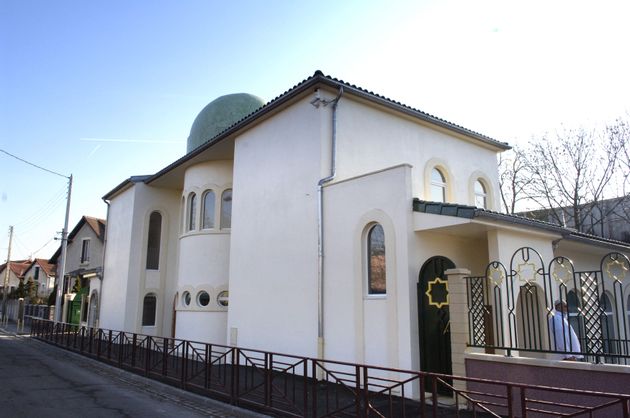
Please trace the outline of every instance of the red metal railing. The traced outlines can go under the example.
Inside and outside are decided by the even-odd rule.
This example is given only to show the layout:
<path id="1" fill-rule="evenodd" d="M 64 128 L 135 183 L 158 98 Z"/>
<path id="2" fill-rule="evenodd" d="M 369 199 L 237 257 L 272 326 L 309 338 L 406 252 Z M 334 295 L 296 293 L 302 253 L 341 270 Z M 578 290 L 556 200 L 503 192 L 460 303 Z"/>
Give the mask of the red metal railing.
<path id="1" fill-rule="evenodd" d="M 38 319 L 32 319 L 31 336 L 133 372 L 237 405 L 284 416 L 309 417 L 348 416 L 367 417 L 508 416 L 619 417 L 630 418 L 630 395 L 582 391 L 435 374 L 303 357 L 228 346 L 149 336 L 112 330 L 96 329 Z M 449 399 L 452 405 L 446 407 L 440 403 Z M 445 391 L 453 395 L 440 396 Z"/>

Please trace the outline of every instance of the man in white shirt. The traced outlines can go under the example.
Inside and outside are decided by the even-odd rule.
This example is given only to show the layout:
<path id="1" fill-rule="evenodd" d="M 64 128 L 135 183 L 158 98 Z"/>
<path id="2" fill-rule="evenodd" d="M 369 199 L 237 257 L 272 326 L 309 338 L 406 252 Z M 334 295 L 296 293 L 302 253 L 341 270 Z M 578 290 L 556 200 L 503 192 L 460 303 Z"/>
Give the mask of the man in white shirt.
<path id="1" fill-rule="evenodd" d="M 563 351 L 564 353 L 553 354 L 552 358 L 559 360 L 570 360 L 574 361 L 583 359 L 579 340 L 575 332 L 568 321 L 568 307 L 565 301 L 557 300 L 553 303 L 555 308 L 553 315 L 549 318 L 550 344 L 550 349 L 558 351 Z"/>

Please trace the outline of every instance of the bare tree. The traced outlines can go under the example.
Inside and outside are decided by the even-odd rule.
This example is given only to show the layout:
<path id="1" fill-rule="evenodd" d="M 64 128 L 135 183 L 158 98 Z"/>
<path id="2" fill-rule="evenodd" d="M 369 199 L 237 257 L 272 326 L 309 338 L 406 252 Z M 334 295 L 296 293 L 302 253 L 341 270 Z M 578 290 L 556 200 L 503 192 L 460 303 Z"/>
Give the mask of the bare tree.
<path id="1" fill-rule="evenodd" d="M 516 213 L 519 202 L 527 200 L 527 194 L 526 190 L 531 182 L 531 177 L 525 174 L 527 168 L 525 164 L 525 160 L 520 149 L 516 147 L 499 155 L 499 181 L 501 198 L 503 206 L 506 212 L 512 214 Z"/>
<path id="2" fill-rule="evenodd" d="M 547 135 L 539 139 L 530 141 L 526 148 L 513 152 L 514 160 L 508 159 L 509 163 L 500 165 L 501 196 L 507 212 L 514 213 L 518 210 L 516 203 L 525 200 L 539 208 L 526 215 L 576 229 L 582 232 L 600 235 L 605 235 L 603 228 L 606 219 L 623 208 L 630 208 L 625 200 L 630 164 L 630 145 L 627 140 L 630 131 L 626 122 L 619 120 L 603 130 L 588 130 L 584 129 L 564 130 L 551 137 Z"/>

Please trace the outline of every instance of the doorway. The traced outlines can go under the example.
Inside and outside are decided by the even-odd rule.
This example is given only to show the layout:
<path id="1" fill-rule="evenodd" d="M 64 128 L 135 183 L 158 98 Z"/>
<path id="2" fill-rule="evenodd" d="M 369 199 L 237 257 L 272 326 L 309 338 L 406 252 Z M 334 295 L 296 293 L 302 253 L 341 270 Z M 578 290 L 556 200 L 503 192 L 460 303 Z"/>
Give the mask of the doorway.
<path id="1" fill-rule="evenodd" d="M 420 370 L 427 372 L 446 374 L 452 374 L 449 303 L 448 294 L 448 285 L 444 272 L 449 269 L 455 268 L 455 264 L 447 258 L 442 256 L 435 256 L 427 260 L 423 265 L 420 271 L 417 287 L 419 326 Z M 451 391 L 447 388 L 438 386 L 438 393 L 445 395 L 452 395 Z M 430 385 L 432 381 L 428 379 L 425 383 Z M 430 391 L 431 387 L 425 387 L 425 391 Z"/>

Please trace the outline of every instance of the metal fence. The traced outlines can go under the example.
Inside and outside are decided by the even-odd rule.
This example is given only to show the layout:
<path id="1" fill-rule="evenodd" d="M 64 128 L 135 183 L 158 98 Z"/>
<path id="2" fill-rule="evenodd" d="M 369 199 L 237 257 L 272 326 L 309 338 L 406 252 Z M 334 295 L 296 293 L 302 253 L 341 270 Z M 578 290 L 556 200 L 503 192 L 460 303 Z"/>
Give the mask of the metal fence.
<path id="1" fill-rule="evenodd" d="M 576 271 L 573 262 L 565 257 L 555 257 L 547 266 L 538 252 L 531 248 L 524 247 L 516 251 L 511 258 L 509 269 L 499 262 L 493 262 L 488 265 L 485 276 L 468 278 L 468 297 L 470 345 L 476 347 L 485 347 L 488 351 L 503 350 L 510 356 L 515 349 L 522 355 L 544 355 L 554 358 L 565 358 L 576 357 L 586 361 L 600 363 L 630 364 L 630 279 L 629 275 L 630 263 L 626 256 L 618 253 L 611 253 L 602 258 L 598 270 Z M 555 310 L 557 300 L 568 305 L 568 311 Z M 577 338 L 571 339 L 571 331 Z"/>
<path id="2" fill-rule="evenodd" d="M 306 417 L 330 417 L 345 416 L 368 417 L 508 416 L 512 417 L 536 414 L 547 416 L 630 416 L 630 395 L 608 394 L 500 382 L 483 379 L 466 378 L 317 359 L 221 345 L 195 342 L 101 329 L 96 329 L 32 318 L 31 336 L 127 370 L 236 405 L 281 416 Z M 441 403 L 446 400 L 437 396 L 440 388 L 450 389 L 453 393 L 451 408 L 444 408 Z M 562 403 L 552 401 L 555 395 L 562 396 Z"/>

